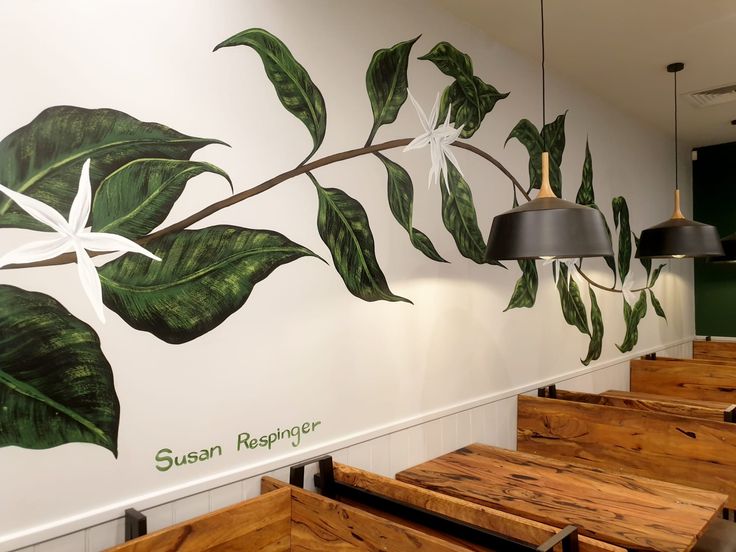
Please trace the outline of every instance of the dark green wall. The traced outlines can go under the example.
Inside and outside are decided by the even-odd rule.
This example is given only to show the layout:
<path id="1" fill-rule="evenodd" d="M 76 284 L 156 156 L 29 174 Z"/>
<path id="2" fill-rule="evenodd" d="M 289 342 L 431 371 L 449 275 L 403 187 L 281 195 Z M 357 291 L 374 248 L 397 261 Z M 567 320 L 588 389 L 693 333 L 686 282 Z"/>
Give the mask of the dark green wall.
<path id="1" fill-rule="evenodd" d="M 716 225 L 722 238 L 736 231 L 736 142 L 721 145 L 697 148 L 697 160 L 693 162 L 693 190 L 694 220 Z M 695 264 L 695 316 L 696 334 L 701 335 L 727 336 L 736 337 L 736 263 L 713 263 L 697 260 Z"/>

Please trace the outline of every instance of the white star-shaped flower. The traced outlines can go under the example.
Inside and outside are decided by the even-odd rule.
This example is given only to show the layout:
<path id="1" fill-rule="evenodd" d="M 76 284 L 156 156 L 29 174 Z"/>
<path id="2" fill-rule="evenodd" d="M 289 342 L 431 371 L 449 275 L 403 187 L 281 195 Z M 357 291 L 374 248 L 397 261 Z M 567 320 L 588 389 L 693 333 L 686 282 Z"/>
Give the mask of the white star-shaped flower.
<path id="1" fill-rule="evenodd" d="M 626 279 L 622 285 L 622 292 L 624 300 L 631 306 L 635 304 L 639 297 L 639 294 L 632 291 L 634 287 L 634 280 L 630 278 Z"/>
<path id="2" fill-rule="evenodd" d="M 451 162 L 460 173 L 464 176 L 458 162 L 449 146 L 458 139 L 464 125 L 457 128 L 452 127 L 450 123 L 451 105 L 449 108 L 443 125 L 437 126 L 440 103 L 440 94 L 438 93 L 433 107 L 428 118 L 411 93 L 407 91 L 410 99 L 416 110 L 424 132 L 411 141 L 404 149 L 404 151 L 423 148 L 429 144 L 431 159 L 431 166 L 429 174 L 429 187 L 433 184 L 439 185 L 440 175 L 444 177 L 446 187 L 449 193 L 448 171 L 447 160 Z"/>
<path id="3" fill-rule="evenodd" d="M 55 231 L 54 237 L 40 240 L 23 245 L 0 256 L 0 268 L 7 265 L 34 262 L 53 258 L 61 254 L 73 251 L 76 253 L 78 274 L 85 292 L 100 320 L 105 323 L 103 307 L 101 284 L 95 267 L 86 250 L 105 252 L 132 252 L 139 253 L 158 261 L 162 260 L 131 240 L 115 234 L 92 232 L 90 228 L 85 228 L 90 212 L 92 195 L 89 171 L 91 159 L 87 159 L 83 166 L 79 183 L 79 188 L 71 207 L 68 221 L 56 210 L 43 202 L 10 189 L 0 184 L 0 191 L 6 195 L 28 214 Z"/>
<path id="4" fill-rule="evenodd" d="M 559 259 L 552 257 L 553 258 L 543 259 L 542 266 L 546 266 L 551 264 L 555 265 L 553 272 L 555 285 L 557 284 L 561 270 L 561 266 L 563 265 L 567 266 L 567 286 L 569 287 L 571 278 L 573 278 L 578 287 L 582 288 L 584 284 L 583 278 L 579 275 L 576 263 L 579 259 L 569 258 Z"/>

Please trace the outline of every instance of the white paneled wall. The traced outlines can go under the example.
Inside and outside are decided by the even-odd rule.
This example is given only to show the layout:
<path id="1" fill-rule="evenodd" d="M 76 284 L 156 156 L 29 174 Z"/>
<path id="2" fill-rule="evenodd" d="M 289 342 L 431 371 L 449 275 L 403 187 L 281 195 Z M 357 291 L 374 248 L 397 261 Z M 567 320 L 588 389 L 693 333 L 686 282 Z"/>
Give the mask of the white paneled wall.
<path id="1" fill-rule="evenodd" d="M 391 477 L 399 471 L 473 442 L 481 442 L 512 449 L 516 447 L 516 396 L 511 396 L 446 415 L 407 428 L 392 432 L 331 452 L 336 461 Z M 185 520 L 259 495 L 261 475 L 268 475 L 284 481 L 288 481 L 288 465 L 281 468 L 144 510 L 148 524 L 148 531 L 152 532 Z M 18 550 L 17 552 L 96 552 L 122 542 L 124 537 L 123 519 L 121 518 L 61 537 Z M 629 365 L 628 359 L 624 361 L 556 382 L 565 389 L 592 392 L 599 392 L 609 389 L 629 389 Z M 692 358 L 692 342 L 687 342 L 658 351 L 662 356 Z M 313 465 L 305 471 L 306 487 L 312 488 L 312 475 L 316 472 Z"/>

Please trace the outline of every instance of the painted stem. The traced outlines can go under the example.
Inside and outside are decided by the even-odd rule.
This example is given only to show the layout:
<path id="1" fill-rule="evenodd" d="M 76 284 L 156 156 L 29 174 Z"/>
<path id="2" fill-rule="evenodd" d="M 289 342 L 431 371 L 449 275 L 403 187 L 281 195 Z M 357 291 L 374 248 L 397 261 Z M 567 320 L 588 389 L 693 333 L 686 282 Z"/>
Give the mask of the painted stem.
<path id="1" fill-rule="evenodd" d="M 579 274 L 592 286 L 605 291 L 619 293 L 623 293 L 623 291 L 614 287 L 607 287 L 597 283 L 593 280 L 586 274 L 581 269 L 580 265 L 576 265 Z M 648 285 L 647 287 L 632 289 L 631 292 L 640 292 L 649 289 Z"/>
<path id="2" fill-rule="evenodd" d="M 377 144 L 354 149 L 327 156 L 308 163 L 303 163 L 291 170 L 276 176 L 253 187 L 208 206 L 196 213 L 180 221 L 158 231 L 138 239 L 137 243 L 144 245 L 152 240 L 173 232 L 185 229 L 197 222 L 223 209 L 266 191 L 285 181 L 327 165 L 364 155 L 408 145 L 413 140 L 410 138 L 392 140 Z M 523 189 L 519 183 L 503 165 L 487 153 L 472 145 L 456 141 L 453 145 L 472 152 L 489 161 L 508 177 L 516 188 L 520 190 L 526 199 L 530 200 L 529 196 Z M 9 265 L 4 267 L 10 269 L 61 265 L 77 261 L 74 253 L 66 253 L 51 259 L 29 263 Z M 90 256 L 104 255 L 109 252 L 89 252 Z"/>

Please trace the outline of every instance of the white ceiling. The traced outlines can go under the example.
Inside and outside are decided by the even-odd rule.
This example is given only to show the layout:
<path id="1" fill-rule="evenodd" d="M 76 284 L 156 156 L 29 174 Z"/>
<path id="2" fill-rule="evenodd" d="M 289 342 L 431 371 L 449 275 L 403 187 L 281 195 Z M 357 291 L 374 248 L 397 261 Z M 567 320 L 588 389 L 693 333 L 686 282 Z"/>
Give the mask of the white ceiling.
<path id="1" fill-rule="evenodd" d="M 671 133 L 673 128 L 672 77 L 665 68 L 670 62 L 683 61 L 686 67 L 678 76 L 678 90 L 683 94 L 736 82 L 736 0 L 545 0 L 545 34 L 547 67 L 637 117 Z M 540 0 L 432 0 L 447 11 L 484 32 L 492 38 L 536 60 L 540 60 Z M 736 116 L 736 102 L 700 108 L 693 107 L 682 95 L 679 102 L 680 135 L 683 143 L 699 146 L 736 141 L 736 127 L 730 123 Z"/>

